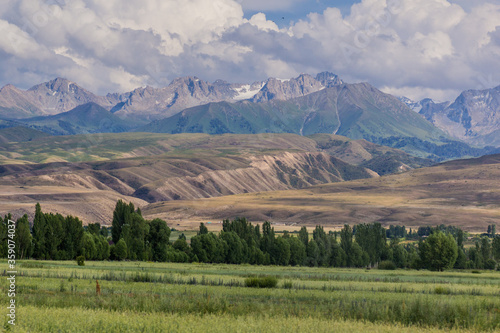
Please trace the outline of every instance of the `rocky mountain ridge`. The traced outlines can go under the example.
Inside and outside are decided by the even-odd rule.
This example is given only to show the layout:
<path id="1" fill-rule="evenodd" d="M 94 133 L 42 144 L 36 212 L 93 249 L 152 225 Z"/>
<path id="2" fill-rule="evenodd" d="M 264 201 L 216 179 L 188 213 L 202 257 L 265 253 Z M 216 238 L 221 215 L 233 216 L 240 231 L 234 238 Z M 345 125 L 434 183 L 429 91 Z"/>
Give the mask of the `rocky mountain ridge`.
<path id="1" fill-rule="evenodd" d="M 404 100 L 407 105 L 415 111 L 418 112 L 437 127 L 456 139 L 463 141 L 469 144 L 481 146 L 500 146 L 500 86 L 495 88 L 480 90 L 468 90 L 461 93 L 459 97 L 453 102 L 436 103 L 429 99 L 425 99 L 419 102 L 414 102 L 408 99 Z"/>
<path id="2" fill-rule="evenodd" d="M 219 102 L 223 101 L 234 102 L 241 100 L 250 99 L 254 102 L 266 101 L 275 99 L 284 100 L 306 95 L 343 82 L 336 74 L 324 72 L 314 77 L 304 73 L 295 78 L 286 80 L 270 78 L 265 81 L 248 84 L 235 84 L 220 80 L 211 83 L 192 76 L 176 78 L 166 87 L 157 88 L 149 86 L 141 87 L 125 93 L 110 93 L 105 96 L 99 96 L 64 78 L 59 78 L 34 86 L 27 90 L 21 90 L 11 85 L 7 85 L 0 89 L 0 118 L 7 119 L 20 119 L 38 116 L 49 116 L 69 111 L 80 105 L 88 103 L 95 103 L 123 118 L 127 118 L 143 124 L 153 120 L 169 117 L 187 108 L 212 102 Z"/>

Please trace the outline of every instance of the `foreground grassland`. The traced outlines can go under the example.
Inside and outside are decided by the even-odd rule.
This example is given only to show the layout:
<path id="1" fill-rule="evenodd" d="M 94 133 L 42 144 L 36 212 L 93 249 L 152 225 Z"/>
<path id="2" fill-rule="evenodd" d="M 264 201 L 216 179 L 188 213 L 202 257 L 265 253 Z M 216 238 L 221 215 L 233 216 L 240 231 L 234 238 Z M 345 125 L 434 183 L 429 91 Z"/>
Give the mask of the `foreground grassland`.
<path id="1" fill-rule="evenodd" d="M 127 262 L 88 262 L 82 267 L 72 262 L 38 261 L 18 262 L 17 295 L 17 325 L 10 331 L 19 332 L 270 332 L 361 332 L 393 332 L 492 331 L 500 329 L 500 272 L 464 272 L 390 271 L 351 269 L 277 267 Z M 257 289 L 245 287 L 245 279 L 253 275 L 278 277 L 278 286 L 272 289 Z M 4 276 L 0 282 L 2 304 L 7 304 L 7 282 Z M 101 286 L 101 296 L 95 294 L 96 278 Z"/>

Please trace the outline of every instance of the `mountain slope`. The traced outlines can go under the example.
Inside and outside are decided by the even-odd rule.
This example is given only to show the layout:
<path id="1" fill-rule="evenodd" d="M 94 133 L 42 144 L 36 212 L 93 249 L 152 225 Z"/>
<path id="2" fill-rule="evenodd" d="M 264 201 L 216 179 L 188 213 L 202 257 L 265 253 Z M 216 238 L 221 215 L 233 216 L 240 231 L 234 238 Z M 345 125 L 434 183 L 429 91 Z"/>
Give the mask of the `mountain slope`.
<path id="1" fill-rule="evenodd" d="M 70 135 L 90 133 L 95 133 L 124 132 L 132 128 L 131 123 L 125 121 L 114 115 L 107 110 L 95 103 L 88 103 L 79 106 L 70 111 L 51 116 L 30 118 L 23 120 L 23 122 L 36 129 L 55 135 Z"/>
<path id="2" fill-rule="evenodd" d="M 452 104 L 429 104 L 419 112 L 423 115 L 436 126 L 455 138 L 474 145 L 485 146 L 489 145 L 493 146 L 500 147 L 500 86 L 495 88 L 483 90 L 472 90 L 464 91 Z"/>
<path id="3" fill-rule="evenodd" d="M 140 124 L 145 124 L 153 120 L 165 118 L 187 108 L 212 102 L 227 101 L 231 102 L 250 99 L 255 101 L 277 99 L 283 100 L 301 96 L 341 83 L 341 79 L 331 73 L 326 72 L 318 74 L 315 78 L 306 74 L 287 80 L 280 80 L 271 78 L 265 81 L 248 84 L 229 83 L 221 80 L 210 83 L 191 76 L 174 79 L 167 87 L 154 88 L 149 86 L 141 87 L 127 93 L 111 93 L 104 96 L 98 96 L 65 79 L 59 78 L 35 86 L 26 91 L 21 90 L 11 85 L 7 85 L 0 90 L 0 118 L 7 119 L 18 119 L 44 115 L 53 115 L 69 111 L 77 106 L 91 102 L 95 103 L 123 118 L 128 118 Z"/>
<path id="4" fill-rule="evenodd" d="M 75 83 L 62 78 L 57 78 L 48 82 L 36 85 L 26 91 L 21 90 L 9 85 L 0 89 L 0 117 L 8 119 L 17 119 L 43 115 L 53 115 L 68 111 L 80 105 L 92 102 L 96 103 L 106 108 L 110 108 L 114 105 L 113 101 L 104 97 L 98 96 L 82 88 Z"/>
<path id="5" fill-rule="evenodd" d="M 245 194 L 200 200 L 159 202 L 148 205 L 142 210 L 146 216 L 163 218 L 169 221 L 183 221 L 185 225 L 195 226 L 200 221 L 216 221 L 237 216 L 244 216 L 255 222 L 267 220 L 278 224 L 297 225 L 297 229 L 303 225 L 314 227 L 319 224 L 324 226 L 341 228 L 345 224 L 353 224 L 378 222 L 385 226 L 391 225 L 405 225 L 408 229 L 422 226 L 453 225 L 474 232 L 485 232 L 487 225 L 498 224 L 500 195 L 498 180 L 500 176 L 500 155 L 491 155 L 475 159 L 452 161 L 435 166 L 383 177 L 331 184 L 318 185 L 306 189 Z"/>
<path id="6" fill-rule="evenodd" d="M 157 121 L 138 129 L 139 131 L 173 133 L 207 133 L 211 134 L 234 133 L 293 133 L 303 135 L 319 133 L 331 133 L 346 136 L 353 139 L 366 139 L 373 142 L 386 138 L 401 138 L 408 137 L 433 142 L 441 142 L 445 135 L 422 117 L 409 109 L 401 102 L 392 96 L 383 93 L 366 83 L 359 84 L 341 84 L 301 97 L 285 101 L 275 100 L 259 103 L 244 101 L 236 103 L 212 103 L 184 110 L 172 117 Z"/>
<path id="7" fill-rule="evenodd" d="M 25 127 L 18 126 L 5 128 L 0 129 L 0 143 L 6 143 L 25 142 L 34 140 L 50 136 L 50 134 L 40 131 Z"/>

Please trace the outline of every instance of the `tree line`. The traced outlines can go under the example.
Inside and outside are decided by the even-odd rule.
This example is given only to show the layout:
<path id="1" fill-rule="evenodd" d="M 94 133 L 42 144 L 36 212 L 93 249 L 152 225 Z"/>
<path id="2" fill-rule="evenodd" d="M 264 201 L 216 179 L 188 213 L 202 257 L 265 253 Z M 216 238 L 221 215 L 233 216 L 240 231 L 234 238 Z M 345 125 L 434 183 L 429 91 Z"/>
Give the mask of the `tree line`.
<path id="1" fill-rule="evenodd" d="M 84 227 L 78 217 L 42 212 L 40 205 L 36 204 L 34 220 L 30 223 L 27 214 L 17 220 L 15 238 L 17 259 L 30 258 L 52 260 L 72 260 L 80 256 L 88 260 L 139 260 L 165 262 L 193 262 L 266 265 L 336 267 L 371 267 L 428 269 L 432 270 L 457 269 L 495 269 L 500 260 L 500 237 L 496 235 L 495 225 L 488 226 L 488 233 L 483 235 L 472 247 L 464 248 L 466 234 L 459 228 L 441 225 L 435 228 L 423 227 L 407 232 L 405 227 L 393 226 L 387 229 L 382 227 L 380 223 L 359 224 L 352 227 L 345 225 L 341 231 L 327 233 L 322 226 L 316 226 L 311 235 L 305 226 L 296 235 L 286 231 L 278 237 L 269 221 L 261 225 L 253 225 L 245 218 L 223 221 L 221 233 L 210 232 L 202 222 L 197 233 L 189 243 L 183 233 L 174 242 L 170 241 L 171 230 L 165 221 L 159 219 L 147 220 L 143 218 L 141 210 L 120 200 L 114 208 L 111 233 L 97 222 Z M 0 219 L 0 257 L 7 257 L 7 221 L 13 219 L 10 214 Z M 418 239 L 418 241 L 404 242 L 409 239 Z"/>

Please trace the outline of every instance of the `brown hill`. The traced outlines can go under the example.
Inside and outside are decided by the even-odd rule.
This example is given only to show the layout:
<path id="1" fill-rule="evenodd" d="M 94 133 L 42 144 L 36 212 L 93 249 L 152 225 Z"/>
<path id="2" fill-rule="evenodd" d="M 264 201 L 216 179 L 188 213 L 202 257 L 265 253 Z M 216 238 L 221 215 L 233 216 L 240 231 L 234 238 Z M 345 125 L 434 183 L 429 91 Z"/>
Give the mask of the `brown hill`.
<path id="1" fill-rule="evenodd" d="M 166 200 L 186 200 L 246 193 L 304 188 L 319 184 L 379 176 L 377 173 L 362 166 L 353 165 L 335 157 L 337 153 L 357 164 L 373 161 L 375 155 L 401 156 L 400 167 L 408 155 L 396 150 L 369 144 L 363 141 L 353 141 L 343 137 L 326 135 L 309 138 L 291 134 L 233 135 L 211 136 L 203 134 L 182 134 L 176 135 L 141 133 L 123 133 L 119 134 L 100 134 L 35 138 L 28 142 L 14 142 L 0 143 L 0 154 L 5 164 L 0 166 L 0 184 L 9 195 L 0 199 L 0 215 L 12 209 L 17 212 L 31 213 L 33 205 L 39 200 L 61 212 L 65 192 L 72 199 L 71 204 L 65 204 L 64 212 L 71 213 L 70 205 L 76 205 L 73 214 L 78 215 L 84 207 L 86 217 L 96 216 L 101 220 L 110 219 L 111 214 L 99 213 L 112 211 L 115 199 L 121 197 L 136 197 L 139 205 Z M 87 205 L 91 196 L 98 198 L 101 191 L 105 197 L 114 199 L 103 200 L 107 207 Z M 17 205 L 15 197 L 27 190 L 34 192 L 29 197 L 24 195 Z M 334 147 L 330 144 L 332 140 L 342 143 Z M 60 195 L 52 194 L 56 190 Z"/>
<path id="2" fill-rule="evenodd" d="M 181 221 L 195 225 L 201 221 L 216 221 L 237 216 L 245 216 L 254 221 L 269 220 L 279 224 L 314 226 L 320 224 L 332 227 L 339 227 L 346 223 L 351 224 L 377 222 L 387 225 L 393 224 L 416 228 L 423 225 L 455 225 L 468 230 L 484 232 L 488 224 L 500 224 L 500 155 L 492 155 L 476 159 L 455 161 L 398 174 L 377 178 L 314 186 L 308 189 L 246 194 L 192 201 L 153 203 L 143 210 L 148 216 L 165 218 L 171 221 Z"/>

